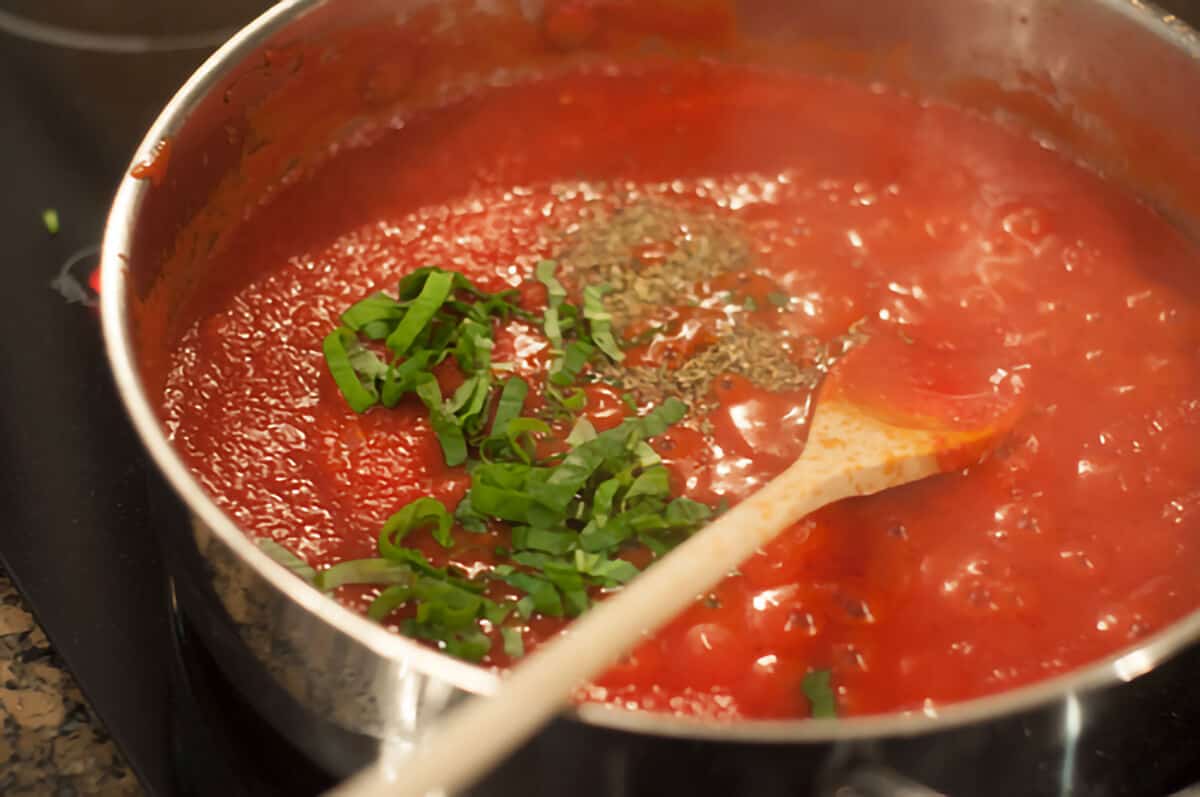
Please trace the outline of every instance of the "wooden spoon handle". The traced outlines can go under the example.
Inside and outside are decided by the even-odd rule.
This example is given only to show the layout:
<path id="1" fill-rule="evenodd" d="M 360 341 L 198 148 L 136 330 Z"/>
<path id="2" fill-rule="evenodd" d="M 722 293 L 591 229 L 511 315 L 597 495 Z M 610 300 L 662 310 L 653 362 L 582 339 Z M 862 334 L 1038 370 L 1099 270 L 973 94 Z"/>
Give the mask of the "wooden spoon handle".
<path id="1" fill-rule="evenodd" d="M 698 532 L 623 588 L 574 621 L 564 634 L 539 648 L 512 671 L 492 698 L 471 700 L 452 711 L 418 744 L 414 754 L 394 763 L 380 762 L 330 793 L 344 797 L 423 796 L 440 789 L 451 793 L 475 780 L 556 714 L 575 688 L 604 670 L 645 636 L 678 615 L 755 550 L 801 518 L 827 504 L 859 491 L 846 469 L 830 470 L 822 458 L 801 458 L 761 490 Z"/>

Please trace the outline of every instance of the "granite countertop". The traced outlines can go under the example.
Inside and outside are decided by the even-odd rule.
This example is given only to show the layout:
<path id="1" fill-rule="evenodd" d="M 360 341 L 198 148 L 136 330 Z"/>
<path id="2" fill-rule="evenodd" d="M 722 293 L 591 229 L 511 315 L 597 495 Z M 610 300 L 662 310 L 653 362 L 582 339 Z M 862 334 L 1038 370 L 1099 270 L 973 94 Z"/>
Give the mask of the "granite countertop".
<path id="1" fill-rule="evenodd" d="M 79 688 L 37 624 L 5 572 L 0 569 L 0 793 L 12 797 L 19 795 L 53 795 L 60 797 L 75 795 L 134 795 L 142 793 L 137 781 L 82 695 Z"/>

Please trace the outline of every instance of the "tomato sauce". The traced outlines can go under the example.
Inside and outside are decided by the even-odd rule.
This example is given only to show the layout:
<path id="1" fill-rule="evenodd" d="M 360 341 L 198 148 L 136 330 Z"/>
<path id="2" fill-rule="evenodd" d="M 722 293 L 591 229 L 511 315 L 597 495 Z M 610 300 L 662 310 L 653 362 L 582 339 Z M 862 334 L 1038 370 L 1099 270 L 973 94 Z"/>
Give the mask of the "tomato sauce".
<path id="1" fill-rule="evenodd" d="M 869 498 L 844 501 L 798 523 L 594 684 L 581 697 L 633 708 L 715 718 L 807 716 L 809 708 L 799 682 L 810 669 L 830 668 L 840 714 L 922 710 L 1024 684 L 1074 668 L 1135 642 L 1200 604 L 1200 287 L 1198 250 L 1159 216 L 1067 158 L 975 116 L 873 87 L 731 67 L 699 64 L 557 76 L 476 94 L 406 120 L 371 145 L 342 150 L 310 178 L 285 188 L 235 234 L 218 267 L 233 275 L 197 298 L 194 324 L 178 344 L 163 399 L 165 427 L 207 490 L 250 534 L 279 541 L 318 567 L 374 554 L 379 525 L 403 504 L 427 494 L 454 505 L 469 486 L 466 472 L 445 466 L 425 410 L 417 401 L 357 415 L 345 404 L 322 362 L 321 340 L 349 304 L 424 264 L 460 270 L 489 290 L 519 285 L 530 309 L 546 298 L 526 282 L 538 258 L 557 256 L 566 231 L 599 206 L 612 211 L 646 198 L 717 214 L 735 224 L 751 245 L 750 311 L 782 335 L 834 337 L 864 318 L 893 341 L 891 354 L 855 380 L 862 396 L 886 397 L 913 386 L 968 400 L 981 384 L 1018 384 L 1025 404 L 1009 438 L 982 463 Z M 740 500 L 801 454 L 812 391 L 769 392 L 742 375 L 715 378 L 710 429 L 675 428 L 655 442 L 682 493 L 707 503 Z M 710 312 L 667 307 L 672 326 L 630 357 L 650 364 L 691 357 L 711 343 Z M 456 562 L 470 573 L 489 566 L 505 531 L 459 532 L 449 557 L 422 532 L 412 538 L 436 563 Z M 527 375 L 544 368 L 547 354 L 536 328 L 514 320 L 497 333 L 496 361 L 514 359 Z M 614 391 L 596 385 L 585 411 L 604 429 L 631 411 Z M 562 629 L 564 620 L 534 616 L 526 639 L 535 644 Z M 379 590 L 344 587 L 337 598 L 360 610 Z M 669 254 L 649 239 L 640 255 L 649 263 Z M 774 288 L 792 297 L 785 310 L 766 302 Z M 911 418 L 930 411 L 919 403 L 891 409 Z M 498 644 L 484 664 L 507 665 Z"/>

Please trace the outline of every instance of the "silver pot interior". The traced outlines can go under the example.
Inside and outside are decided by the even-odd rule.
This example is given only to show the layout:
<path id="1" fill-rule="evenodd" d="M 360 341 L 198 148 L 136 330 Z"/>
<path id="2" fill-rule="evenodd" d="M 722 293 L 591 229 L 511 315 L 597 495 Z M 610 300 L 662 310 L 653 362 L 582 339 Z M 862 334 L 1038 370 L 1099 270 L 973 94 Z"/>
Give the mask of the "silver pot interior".
<path id="1" fill-rule="evenodd" d="M 393 636 L 319 595 L 263 556 L 210 500 L 168 445 L 155 410 L 170 347 L 195 316 L 189 300 L 196 285 L 215 279 L 237 281 L 238 274 L 212 272 L 229 233 L 277 188 L 317 165 L 333 143 L 347 144 L 392 120 L 471 87 L 603 59 L 713 57 L 884 82 L 970 107 L 1073 154 L 1134 190 L 1187 228 L 1200 222 L 1200 41 L 1188 28 L 1135 0 L 911 0 L 863 5 L 835 0 L 672 3 L 678 14 L 715 13 L 734 21 L 728 35 L 695 35 L 685 26 L 627 32 L 637 46 L 615 50 L 552 47 L 543 34 L 541 0 L 291 0 L 282 3 L 225 46 L 198 72 L 160 117 L 134 161 L 154 164 L 123 182 L 106 231 L 102 283 L 104 328 L 116 378 L 139 434 L 195 517 L 194 529 L 162 530 L 169 544 L 184 551 L 176 576 L 182 590 L 214 596 L 220 609 L 200 628 L 236 681 L 246 678 L 238 659 L 247 652 L 291 698 L 343 730 L 371 738 L 410 738 L 453 694 L 491 690 L 493 676 Z M 586 721 L 646 732 L 755 740 L 813 741 L 915 733 L 993 717 L 1070 693 L 1131 679 L 1191 640 L 1200 628 L 1200 614 L 1193 614 L 1140 646 L 1074 674 L 991 698 L 949 707 L 936 718 L 900 715 L 835 721 L 761 722 L 715 728 L 673 719 L 587 708 L 580 713 Z M 308 739 L 301 742 L 325 762 L 338 758 L 330 745 Z M 264 697 L 258 707 L 282 725 L 289 724 Z"/>

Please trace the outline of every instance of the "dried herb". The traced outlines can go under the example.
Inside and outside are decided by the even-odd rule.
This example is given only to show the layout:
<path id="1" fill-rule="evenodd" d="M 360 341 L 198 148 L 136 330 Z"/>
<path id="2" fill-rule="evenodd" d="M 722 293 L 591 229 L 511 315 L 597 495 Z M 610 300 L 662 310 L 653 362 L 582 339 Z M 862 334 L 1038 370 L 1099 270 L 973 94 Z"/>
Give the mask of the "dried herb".
<path id="1" fill-rule="evenodd" d="M 711 214 L 690 211 L 663 203 L 642 201 L 612 213 L 600 213 L 581 224 L 567 236 L 564 250 L 558 259 L 565 278 L 578 285 L 604 283 L 611 289 L 603 299 L 616 329 L 623 329 L 631 320 L 644 316 L 647 307 L 684 304 L 701 298 L 692 290 L 697 282 L 725 272 L 745 268 L 751 261 L 751 248 L 734 223 Z M 654 245 L 665 253 L 660 262 L 644 263 L 639 256 L 647 245 Z"/>

